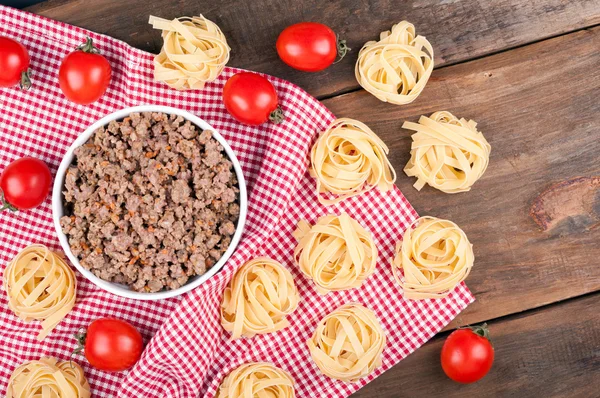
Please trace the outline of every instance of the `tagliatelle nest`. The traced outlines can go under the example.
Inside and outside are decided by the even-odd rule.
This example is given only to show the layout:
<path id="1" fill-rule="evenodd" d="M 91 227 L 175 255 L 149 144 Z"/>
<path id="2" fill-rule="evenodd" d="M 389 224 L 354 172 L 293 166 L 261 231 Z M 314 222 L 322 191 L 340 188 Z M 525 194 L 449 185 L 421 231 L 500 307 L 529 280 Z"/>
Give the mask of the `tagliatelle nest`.
<path id="1" fill-rule="evenodd" d="M 74 307 L 76 299 L 76 278 L 74 272 L 61 256 L 53 252 L 43 245 L 35 244 L 23 249 L 7 266 L 3 275 L 3 284 L 8 296 L 8 306 L 19 318 L 26 322 L 34 320 L 41 321 L 42 329 L 37 338 L 39 342 L 43 340 Z"/>
<path id="2" fill-rule="evenodd" d="M 374 272 L 378 253 L 371 234 L 356 221 L 344 213 L 338 216 L 330 215 L 320 218 L 314 226 L 303 220 L 299 222 L 294 237 L 299 241 L 294 252 L 294 257 L 302 273 L 313 280 L 319 293 L 326 294 L 331 291 L 345 290 L 359 287 Z"/>
<path id="3" fill-rule="evenodd" d="M 43 358 L 25 363 L 16 368 L 10 378 L 6 393 L 6 398 L 34 398 L 38 397 L 49 398 L 87 398 L 91 397 L 90 385 L 86 379 L 83 370 L 78 364 L 69 361 L 61 362 L 54 358 L 48 357 Z"/>
<path id="4" fill-rule="evenodd" d="M 311 175 L 316 178 L 318 199 L 321 204 L 328 205 L 337 203 L 345 199 L 362 194 L 375 188 L 385 192 L 393 188 L 396 177 L 395 172 L 387 157 L 389 150 L 383 141 L 367 126 L 363 123 L 349 118 L 343 118 L 337 120 L 321 134 L 311 150 Z M 322 194 L 332 194 L 334 198 L 327 198 Z"/>
<path id="5" fill-rule="evenodd" d="M 403 128 L 416 131 L 412 136 L 411 157 L 404 170 L 408 176 L 417 176 L 417 181 L 413 186 L 419 191 L 426 184 L 447 193 L 455 193 L 469 191 L 474 183 L 480 178 L 487 169 L 491 147 L 481 132 L 476 129 L 477 123 L 472 120 L 458 119 L 448 111 L 434 112 L 430 117 L 421 116 L 419 123 L 405 122 Z"/>
<path id="6" fill-rule="evenodd" d="M 421 217 L 408 227 L 401 240 L 396 244 L 396 254 L 391 263 L 394 278 L 403 289 L 405 299 L 416 299 L 441 298 L 445 297 L 460 283 L 466 279 L 470 272 L 474 263 L 474 256 L 472 246 L 464 232 L 453 222 L 433 217 Z"/>
<path id="7" fill-rule="evenodd" d="M 257 397 L 274 398 L 295 398 L 294 381 L 290 375 L 285 371 L 267 362 L 257 362 L 242 365 L 230 372 L 217 391 L 216 398 L 253 398 Z"/>
<path id="8" fill-rule="evenodd" d="M 150 15 L 149 23 L 156 29 L 162 30 L 163 46 L 160 52 L 154 59 L 155 70 L 154 74 L 155 80 L 164 82 L 173 88 L 179 90 L 202 89 L 206 83 L 214 81 L 222 72 L 230 57 L 230 50 L 225 37 L 219 27 L 211 21 L 201 15 L 197 17 L 186 17 L 176 18 L 170 21 Z"/>
<path id="9" fill-rule="evenodd" d="M 242 336 L 251 337 L 257 334 L 269 333 L 286 328 L 289 324 L 286 317 L 296 309 L 299 301 L 299 295 L 290 272 L 279 263 L 274 260 L 264 257 L 260 257 L 246 263 L 238 270 L 225 290 L 221 306 L 221 323 L 224 329 L 232 333 L 232 340 Z"/>
<path id="10" fill-rule="evenodd" d="M 430 43 L 423 36 L 415 36 L 415 26 L 405 20 L 392 27 L 391 31 L 382 32 L 379 41 L 371 41 L 366 43 L 360 51 L 355 69 L 355 75 L 358 82 L 362 87 L 382 101 L 397 104 L 407 104 L 415 100 L 423 90 L 433 70 L 434 65 L 433 58 L 433 49 Z"/>
<path id="11" fill-rule="evenodd" d="M 373 372 L 375 368 L 381 365 L 381 355 L 386 344 L 386 338 L 385 333 L 373 311 L 357 303 L 349 303 L 337 309 L 322 319 L 317 326 L 312 336 L 307 342 L 308 347 L 314 362 L 325 376 L 345 381 L 355 382 Z"/>

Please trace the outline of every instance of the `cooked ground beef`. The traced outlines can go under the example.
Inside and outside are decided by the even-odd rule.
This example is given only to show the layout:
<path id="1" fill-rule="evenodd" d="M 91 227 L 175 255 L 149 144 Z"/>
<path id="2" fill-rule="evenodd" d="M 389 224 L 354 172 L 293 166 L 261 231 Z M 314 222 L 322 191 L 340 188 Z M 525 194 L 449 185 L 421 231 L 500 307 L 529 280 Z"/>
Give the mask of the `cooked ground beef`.
<path id="1" fill-rule="evenodd" d="M 238 202 L 239 190 L 232 164 L 210 131 L 203 131 L 180 116 L 157 113 L 133 113 L 121 121 L 114 121 L 96 131 L 87 143 L 75 150 L 75 160 L 66 173 L 64 195 L 65 215 L 60 219 L 63 232 L 67 235 L 72 252 L 79 258 L 81 265 L 102 279 L 131 286 L 135 291 L 152 292 L 178 288 L 187 282 L 190 277 L 202 274 L 216 263 L 229 246 L 236 227 L 240 209 Z"/>

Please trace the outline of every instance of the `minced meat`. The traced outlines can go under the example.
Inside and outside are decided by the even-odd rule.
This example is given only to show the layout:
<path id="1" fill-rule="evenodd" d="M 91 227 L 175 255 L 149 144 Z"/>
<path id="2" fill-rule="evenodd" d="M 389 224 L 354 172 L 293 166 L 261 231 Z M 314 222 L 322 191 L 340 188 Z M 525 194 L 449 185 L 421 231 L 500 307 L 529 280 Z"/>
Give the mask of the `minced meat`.
<path id="1" fill-rule="evenodd" d="M 74 162 L 67 170 L 64 195 L 65 215 L 61 219 L 61 226 L 68 239 L 73 254 L 79 258 L 81 265 L 103 280 L 125 284 L 140 292 L 154 292 L 178 288 L 187 282 L 190 277 L 202 274 L 216 263 L 229 246 L 236 227 L 240 209 L 238 183 L 230 161 L 209 130 L 204 131 L 180 116 L 149 112 L 145 113 L 133 113 L 121 121 L 113 121 L 95 131 L 87 143 L 76 149 Z"/>

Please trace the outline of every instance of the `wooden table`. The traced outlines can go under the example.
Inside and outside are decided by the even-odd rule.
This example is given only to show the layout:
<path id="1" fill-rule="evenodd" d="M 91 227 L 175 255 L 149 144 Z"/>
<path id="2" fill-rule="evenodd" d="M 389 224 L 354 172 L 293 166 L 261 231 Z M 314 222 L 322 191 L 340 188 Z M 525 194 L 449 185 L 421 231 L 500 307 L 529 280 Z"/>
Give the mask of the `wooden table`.
<path id="1" fill-rule="evenodd" d="M 476 264 L 467 281 L 477 300 L 447 328 L 488 321 L 495 344 L 496 361 L 488 377 L 472 385 L 457 385 L 445 377 L 438 362 L 446 331 L 360 391 L 355 397 L 478 396 L 553 397 L 599 397 L 600 389 L 600 159 L 600 0 L 451 0 L 357 1 L 232 0 L 210 1 L 184 0 L 52 0 L 29 8 L 33 12 L 121 39 L 137 47 L 157 53 L 162 42 L 159 34 L 146 23 L 150 14 L 168 18 L 202 13 L 222 28 L 233 51 L 229 65 L 272 74 L 293 81 L 324 102 L 338 117 L 351 117 L 367 123 L 390 146 L 392 165 L 400 173 L 409 158 L 410 133 L 400 128 L 403 122 L 441 109 L 476 120 L 492 147 L 490 167 L 470 193 L 448 195 L 427 187 L 418 193 L 412 186 L 413 179 L 400 174 L 397 184 L 419 213 L 451 219 L 463 228 L 474 245 Z M 426 36 L 434 47 L 436 68 L 423 94 L 411 105 L 397 106 L 383 103 L 358 87 L 353 71 L 359 48 L 404 18 L 415 24 L 418 33 Z M 311 74 L 293 70 L 279 61 L 273 45 L 280 31 L 289 24 L 305 20 L 324 22 L 346 39 L 353 52 L 341 62 L 321 73 Z"/>

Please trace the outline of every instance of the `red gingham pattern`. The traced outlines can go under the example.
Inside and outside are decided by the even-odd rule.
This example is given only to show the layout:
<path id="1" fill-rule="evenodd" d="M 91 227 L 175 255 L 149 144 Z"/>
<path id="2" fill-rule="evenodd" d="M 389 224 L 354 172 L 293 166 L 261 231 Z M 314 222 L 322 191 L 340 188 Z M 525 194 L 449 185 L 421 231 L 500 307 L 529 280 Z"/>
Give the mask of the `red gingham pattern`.
<path id="1" fill-rule="evenodd" d="M 55 173 L 64 153 L 79 133 L 102 116 L 125 107 L 146 104 L 168 105 L 192 112 L 214 126 L 228 141 L 239 158 L 248 184 L 249 212 L 245 233 L 236 251 L 224 268 L 205 284 L 183 297 L 152 302 L 131 300 L 114 296 L 97 288 L 78 274 L 78 299 L 75 308 L 42 343 L 36 341 L 40 323 L 25 324 L 9 311 L 5 294 L 0 295 L 0 389 L 4 392 L 12 370 L 21 363 L 47 354 L 66 360 L 75 346 L 72 334 L 96 318 L 112 316 L 131 321 L 142 333 L 148 343 L 140 362 L 129 373 L 106 373 L 93 369 L 80 357 L 95 397 L 213 397 L 224 376 L 235 367 L 249 361 L 268 361 L 290 372 L 295 380 L 297 397 L 346 397 L 418 348 L 447 324 L 474 299 L 463 283 L 446 298 L 439 300 L 405 301 L 394 281 L 389 264 L 395 243 L 417 214 L 398 189 L 386 194 L 374 191 L 329 208 L 320 206 L 315 196 L 315 183 L 307 174 L 307 154 L 316 135 L 335 119 L 325 107 L 298 87 L 277 78 L 268 77 L 276 87 L 287 120 L 283 124 L 248 127 L 238 124 L 227 113 L 221 101 L 222 86 L 237 69 L 227 68 L 219 79 L 200 91 L 178 92 L 152 81 L 152 55 L 109 37 L 5 7 L 0 7 L 0 35 L 12 37 L 24 44 L 31 55 L 33 88 L 26 93 L 16 89 L 0 89 L 0 168 L 19 157 L 29 155 L 44 159 Z M 373 233 L 380 255 L 376 272 L 361 288 L 321 296 L 293 263 L 294 240 L 291 235 L 300 218 L 313 222 L 321 215 L 346 211 Z M 290 327 L 278 333 L 231 341 L 219 324 L 219 305 L 224 287 L 241 264 L 258 255 L 271 256 L 292 271 L 301 296 L 299 308 L 289 317 Z M 374 310 L 386 331 L 388 342 L 383 354 L 383 365 L 371 375 L 354 384 L 334 381 L 322 375 L 312 361 L 305 343 L 319 319 L 348 301 L 357 301 Z M 92 106 L 79 106 L 65 99 L 58 86 L 57 74 L 61 58 L 85 40 L 85 35 L 90 35 L 113 67 L 113 80 L 106 94 Z M 40 208 L 15 214 L 0 213 L 0 262 L 3 268 L 26 245 L 38 242 L 60 251 L 52 222 L 49 197 Z"/>

